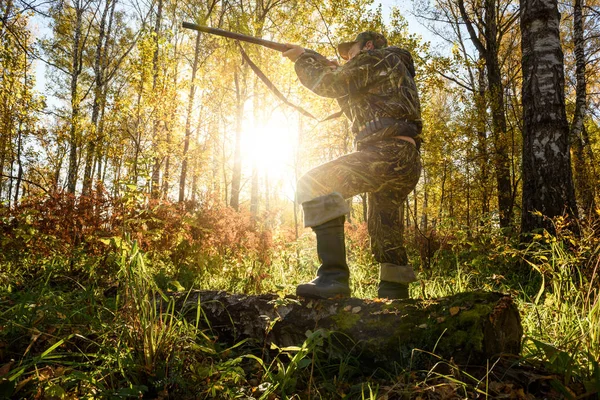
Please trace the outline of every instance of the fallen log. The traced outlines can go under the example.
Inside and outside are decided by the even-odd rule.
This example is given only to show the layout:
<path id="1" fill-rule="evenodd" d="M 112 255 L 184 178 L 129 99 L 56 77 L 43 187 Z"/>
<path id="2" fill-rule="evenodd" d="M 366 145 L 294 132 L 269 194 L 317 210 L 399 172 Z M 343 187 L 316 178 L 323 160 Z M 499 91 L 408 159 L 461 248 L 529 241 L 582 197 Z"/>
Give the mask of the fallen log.
<path id="1" fill-rule="evenodd" d="M 401 367 L 428 368 L 440 359 L 451 360 L 458 365 L 485 366 L 488 360 L 503 354 L 519 354 L 521 350 L 522 329 L 519 313 L 510 296 L 489 292 L 469 292 L 432 300 L 371 300 L 354 298 L 321 300 L 310 300 L 291 296 L 283 298 L 273 294 L 253 295 L 230 294 L 222 291 L 196 291 L 178 299 L 180 306 L 187 307 L 188 318 L 196 318 L 196 305 L 199 304 L 212 332 L 219 336 L 219 340 L 234 343 L 242 339 L 251 338 L 268 347 L 272 343 L 280 347 L 299 346 L 306 340 L 306 333 L 321 328 L 338 333 L 342 341 L 349 341 L 348 346 L 360 352 L 361 361 L 378 366 L 389 366 L 397 362 Z"/>

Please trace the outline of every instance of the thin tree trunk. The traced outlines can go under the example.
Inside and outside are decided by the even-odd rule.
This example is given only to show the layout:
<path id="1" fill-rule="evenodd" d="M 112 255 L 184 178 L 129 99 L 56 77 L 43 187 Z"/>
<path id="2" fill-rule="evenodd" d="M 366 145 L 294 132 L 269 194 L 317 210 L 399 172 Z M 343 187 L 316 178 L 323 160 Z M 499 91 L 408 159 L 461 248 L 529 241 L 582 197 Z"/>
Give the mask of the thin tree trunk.
<path id="1" fill-rule="evenodd" d="M 5 165 L 7 158 L 7 144 L 9 143 L 7 139 L 9 130 L 10 129 L 9 124 L 7 121 L 7 117 L 8 111 L 3 108 L 2 125 L 2 134 L 0 134 L 0 198 L 1 200 L 3 191 L 4 183 L 3 185 L 4 177 L 4 171 Z"/>
<path id="2" fill-rule="evenodd" d="M 116 197 L 118 193 L 119 183 L 121 179 L 121 175 L 122 157 L 120 157 L 118 161 L 119 162 L 114 163 L 115 173 L 115 182 L 113 190 L 113 196 Z"/>
<path id="3" fill-rule="evenodd" d="M 221 189 L 220 184 L 219 169 L 221 164 L 219 161 L 219 143 L 218 126 L 214 126 L 209 131 L 209 135 L 213 136 L 211 141 L 212 147 L 211 151 L 212 157 L 212 192 L 216 194 L 220 199 Z"/>
<path id="4" fill-rule="evenodd" d="M 103 103 L 101 108 L 97 131 L 98 133 L 98 140 L 96 148 L 96 158 L 97 162 L 96 167 L 96 176 L 98 181 L 105 182 L 105 178 L 107 166 L 103 169 L 103 147 L 105 147 L 104 138 L 105 115 L 106 103 L 106 99 L 104 96 Z M 105 163 L 108 163 L 108 157 L 106 154 L 105 159 Z"/>
<path id="5" fill-rule="evenodd" d="M 79 131 L 79 117 L 80 109 L 79 96 L 77 92 L 79 85 L 79 76 L 81 69 L 80 51 L 81 31 L 83 16 L 83 9 L 77 0 L 75 7 L 76 18 L 75 21 L 75 35 L 73 43 L 73 54 L 71 64 L 71 126 L 69 130 L 69 144 L 70 148 L 69 155 L 69 169 L 67 175 L 67 191 L 74 195 L 77 184 L 77 151 Z"/>
<path id="6" fill-rule="evenodd" d="M 236 70 L 234 77 L 235 81 L 236 95 L 236 117 L 235 140 L 234 165 L 232 175 L 231 195 L 230 206 L 239 212 L 239 204 L 241 184 L 242 160 L 241 148 L 242 130 L 242 122 L 244 110 L 244 97 L 239 80 L 239 72 Z"/>
<path id="7" fill-rule="evenodd" d="M 223 135 L 223 139 L 221 144 L 222 146 L 222 169 L 223 177 L 224 199 L 224 203 L 227 204 L 229 203 L 229 194 L 228 189 L 229 185 L 229 181 L 227 173 L 227 166 L 226 143 L 226 132 L 224 129 Z"/>
<path id="8" fill-rule="evenodd" d="M 477 126 L 477 152 L 479 172 L 479 178 L 481 194 L 481 209 L 482 215 L 487 216 L 490 210 L 488 185 L 489 181 L 489 157 L 487 145 L 488 141 L 486 125 L 487 125 L 487 103 L 485 93 L 486 84 L 485 83 L 485 73 L 481 66 L 478 70 L 478 90 L 475 94 L 475 102 L 478 113 Z"/>
<path id="9" fill-rule="evenodd" d="M 471 171 L 469 163 L 466 163 L 466 224 L 468 228 L 468 231 L 470 234 L 471 230 L 471 212 L 470 214 L 471 208 L 471 177 L 470 175 Z"/>
<path id="10" fill-rule="evenodd" d="M 553 233 L 553 223 L 546 219 L 567 214 L 572 219 L 578 218 L 572 178 L 569 144 L 569 129 L 565 109 L 563 53 L 561 46 L 559 28 L 560 17 L 556 0 L 521 0 L 521 33 L 523 82 L 522 93 L 523 115 L 523 186 L 522 233 L 528 233 L 542 227 Z"/>
<path id="11" fill-rule="evenodd" d="M 195 96 L 196 86 L 195 81 L 198 67 L 201 39 L 201 34 L 199 31 L 196 37 L 194 59 L 192 66 L 192 70 L 190 90 L 189 94 L 185 128 L 184 147 L 182 157 L 182 163 L 179 186 L 179 196 L 178 201 L 183 202 L 185 198 L 185 189 L 188 167 L 188 157 L 191 134 L 191 125 L 193 105 Z"/>
<path id="12" fill-rule="evenodd" d="M 485 55 L 490 99 L 494 153 L 493 161 L 495 168 L 500 221 L 500 227 L 510 227 L 512 219 L 512 190 L 510 170 L 510 157 L 507 142 L 507 127 L 504 106 L 504 96 L 502 78 L 498 57 L 499 49 L 496 4 L 496 0 L 486 0 L 486 25 L 486 51 Z"/>
<path id="13" fill-rule="evenodd" d="M 493 0 L 485 0 L 485 15 L 482 34 L 485 39 L 485 45 L 480 39 L 467 13 L 463 0 L 459 0 L 458 4 L 461 16 L 473 42 L 481 57 L 485 58 L 492 120 L 492 141 L 494 148 L 494 156 L 492 161 L 495 167 L 500 224 L 503 228 L 511 225 L 512 203 L 512 191 L 510 169 L 510 158 L 506 135 L 507 129 L 504 108 L 504 99 L 501 70 L 498 55 L 501 38 L 498 33 L 497 2 Z"/>
<path id="14" fill-rule="evenodd" d="M 270 180 L 268 172 L 269 171 L 265 171 L 264 177 L 265 183 L 265 211 L 268 212 L 271 210 L 271 206 L 270 201 L 271 198 L 270 193 Z"/>
<path id="15" fill-rule="evenodd" d="M 366 193 L 362 193 L 360 194 L 362 206 L 362 213 L 363 221 L 366 223 L 368 220 L 368 214 L 367 197 Z"/>
<path id="16" fill-rule="evenodd" d="M 142 120 L 141 111 L 141 101 L 144 88 L 144 74 L 145 73 L 141 72 L 140 81 L 140 85 L 139 90 L 137 95 L 136 108 L 136 130 L 134 136 L 134 147 L 135 145 L 134 154 L 133 167 L 134 181 L 136 185 L 140 174 L 139 167 L 139 160 L 141 149 L 141 118 Z"/>
<path id="17" fill-rule="evenodd" d="M 104 72 L 102 66 L 104 38 L 106 34 L 106 23 L 110 8 L 110 0 L 106 0 L 105 5 L 100 22 L 99 31 L 96 47 L 96 53 L 94 63 L 94 98 L 92 106 L 91 125 L 93 131 L 88 134 L 89 141 L 87 145 L 86 154 L 85 166 L 82 191 L 84 195 L 89 194 L 92 185 L 94 154 L 95 156 L 98 137 L 98 118 L 99 118 L 102 99 L 104 92 Z"/>
<path id="18" fill-rule="evenodd" d="M 253 161 L 252 173 L 251 178 L 251 187 L 250 210 L 251 214 L 255 219 L 258 215 L 259 209 L 259 200 L 260 202 L 259 196 L 260 176 L 258 167 L 256 161 Z M 265 174 L 266 177 L 266 171 Z"/>
<path id="19" fill-rule="evenodd" d="M 298 116 L 298 136 L 295 154 L 294 161 L 294 177 L 295 181 L 294 184 L 295 186 L 300 177 L 300 151 L 303 138 L 303 128 L 304 128 L 302 116 Z M 295 240 L 299 239 L 299 210 L 300 204 L 298 203 L 296 194 L 294 194 L 294 200 L 293 198 L 294 208 L 294 218 Z"/>
<path id="20" fill-rule="evenodd" d="M 79 130 L 80 106 L 80 101 L 78 93 L 78 81 L 81 70 L 80 45 L 82 30 L 83 9 L 78 0 L 75 6 L 76 16 L 71 70 L 70 97 L 71 95 L 71 123 L 69 135 L 69 143 L 70 147 L 69 160 L 69 165 L 67 179 L 67 187 L 68 193 L 74 194 L 76 189 L 78 162 L 77 154 Z"/>
<path id="21" fill-rule="evenodd" d="M 424 180 L 423 185 L 424 191 L 423 204 L 422 209 L 424 210 L 422 214 L 421 225 L 421 230 L 424 232 L 428 232 L 428 215 L 426 211 L 428 208 L 428 177 L 426 171 L 424 174 Z"/>
<path id="22" fill-rule="evenodd" d="M 9 136 L 9 143 L 11 144 L 10 149 L 10 153 L 9 178 L 8 193 L 7 198 L 9 203 L 9 205 L 11 200 L 13 191 L 13 183 L 14 179 L 13 174 L 14 169 L 15 157 L 14 151 L 12 143 L 12 136 L 13 135 Z M 11 131 L 9 134 L 12 133 Z"/>
<path id="23" fill-rule="evenodd" d="M 573 147 L 573 159 L 576 187 L 581 203 L 581 207 L 585 215 L 594 216 L 596 208 L 594 177 L 592 166 L 595 165 L 594 160 L 586 160 L 586 146 L 590 146 L 589 142 L 586 143 L 587 132 L 584 124 L 587 113 L 587 99 L 586 62 L 584 34 L 583 0 L 575 0 L 573 13 L 574 17 L 573 38 L 576 63 L 576 99 L 575 110 L 571 128 L 571 143 Z"/>
<path id="24" fill-rule="evenodd" d="M 4 166 L 5 160 L 4 149 L 4 145 L 3 140 L 0 140 L 0 199 L 2 199 L 3 186 L 4 176 Z M 2 135 L 0 135 L 0 136 L 4 136 Z"/>
<path id="25" fill-rule="evenodd" d="M 417 215 L 418 209 L 418 199 L 416 187 L 414 191 L 413 202 L 413 216 L 412 214 L 413 220 L 413 234 L 414 244 L 416 248 L 418 244 L 417 238 L 418 230 L 418 219 Z"/>
<path id="26" fill-rule="evenodd" d="M 21 156 L 22 154 L 22 122 L 19 122 L 19 128 L 17 134 L 17 151 L 16 158 L 18 169 L 15 187 L 14 202 L 15 207 L 18 203 L 20 187 L 23 173 Z"/>
<path id="27" fill-rule="evenodd" d="M 443 214 L 444 204 L 446 200 L 446 191 L 445 189 L 447 177 L 447 169 L 448 169 L 446 160 L 444 160 L 444 161 L 441 186 L 440 195 L 440 209 L 438 215 L 438 219 L 442 219 Z"/>
<path id="28" fill-rule="evenodd" d="M 155 100 L 154 109 L 153 134 L 154 151 L 153 164 L 151 180 L 151 194 L 153 198 L 158 198 L 160 195 L 160 178 L 161 156 L 159 130 L 160 121 L 157 102 Z M 154 30 L 155 37 L 153 61 L 153 79 L 152 92 L 154 97 L 156 98 L 156 89 L 158 84 L 159 66 L 159 52 L 160 30 L 162 20 L 163 0 L 158 0 L 158 7 Z"/>
<path id="29" fill-rule="evenodd" d="M 112 37 L 114 17 L 116 6 L 118 0 L 112 0 L 108 26 L 105 38 L 105 42 L 103 47 L 102 64 L 102 75 L 104 79 L 101 100 L 100 114 L 97 131 L 98 141 L 98 145 L 96 149 L 98 163 L 97 168 L 97 180 L 105 182 L 106 168 L 104 170 L 104 174 L 102 174 L 102 157 L 104 142 L 105 114 L 106 106 L 107 86 L 110 79 L 105 78 L 109 63 L 109 45 Z M 106 157 L 106 162 L 108 162 L 108 156 Z"/>
<path id="30" fill-rule="evenodd" d="M 195 141 L 196 145 L 194 151 L 196 155 L 193 160 L 192 169 L 191 199 L 193 203 L 195 203 L 198 190 L 198 177 L 200 166 L 200 149 L 197 145 L 199 141 L 203 118 L 201 112 L 198 121 L 196 130 Z M 205 151 L 209 141 L 208 139 L 204 141 L 203 151 Z"/>
<path id="31" fill-rule="evenodd" d="M 163 180 L 162 185 L 163 198 L 167 200 L 170 187 L 170 177 L 171 157 L 171 153 L 170 149 L 172 144 L 172 132 L 170 128 L 168 128 L 166 134 L 166 143 L 167 153 L 165 163 Z"/>
<path id="32" fill-rule="evenodd" d="M 410 225 L 410 201 L 408 195 L 407 197 L 404 203 L 405 203 L 404 207 L 407 211 L 403 214 L 405 214 L 405 227 L 410 227 L 411 223 Z"/>
<path id="33" fill-rule="evenodd" d="M 252 165 L 250 209 L 251 214 L 255 219 L 258 215 L 260 198 L 259 197 L 259 191 L 260 181 L 258 164 L 255 156 Z M 255 76 L 254 82 L 253 113 L 253 121 L 255 130 L 255 134 L 263 135 L 262 131 L 259 132 L 257 128 L 260 120 L 261 102 L 259 87 L 258 77 Z M 253 140 L 259 140 L 258 137 Z M 265 172 L 265 180 L 266 178 L 266 170 Z"/>

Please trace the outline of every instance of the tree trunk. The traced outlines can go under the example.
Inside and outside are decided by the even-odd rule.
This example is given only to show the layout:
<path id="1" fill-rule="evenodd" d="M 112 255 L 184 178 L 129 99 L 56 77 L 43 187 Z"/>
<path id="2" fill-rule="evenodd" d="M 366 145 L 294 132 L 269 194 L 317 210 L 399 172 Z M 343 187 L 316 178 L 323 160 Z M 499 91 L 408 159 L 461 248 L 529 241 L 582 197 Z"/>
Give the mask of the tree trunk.
<path id="1" fill-rule="evenodd" d="M 478 68 L 478 90 L 475 94 L 475 102 L 478 113 L 477 126 L 477 152 L 479 172 L 479 178 L 481 194 L 481 215 L 487 217 L 490 211 L 489 202 L 490 195 L 488 191 L 489 175 L 489 168 L 488 164 L 489 160 L 487 129 L 486 130 L 487 120 L 487 103 L 485 95 L 485 76 L 483 68 Z"/>
<path id="2" fill-rule="evenodd" d="M 358 196 L 360 196 L 362 205 L 362 213 L 363 221 L 366 223 L 368 220 L 367 194 L 366 193 L 362 193 Z"/>
<path id="3" fill-rule="evenodd" d="M 428 217 L 428 213 L 427 211 L 429 206 L 428 199 L 429 201 L 428 180 L 428 176 L 425 164 L 424 166 L 423 183 L 424 194 L 423 192 L 423 198 L 422 215 L 420 223 L 420 230 L 424 232 L 428 232 L 428 228 L 429 222 Z"/>
<path id="4" fill-rule="evenodd" d="M 106 33 L 106 23 L 110 8 L 110 0 L 107 0 L 100 20 L 99 33 L 96 46 L 96 53 L 94 63 L 94 98 L 92 106 L 91 124 L 93 131 L 88 136 L 89 141 L 87 145 L 86 157 L 82 191 L 85 195 L 89 194 L 92 186 L 93 174 L 93 158 L 96 152 L 96 148 L 98 139 L 98 121 L 100 113 L 101 105 L 104 94 L 104 81 L 103 54 L 104 40 Z"/>
<path id="5" fill-rule="evenodd" d="M 172 134 L 171 128 L 167 128 L 166 137 L 166 143 L 167 155 L 166 153 L 164 172 L 162 186 L 162 193 L 163 199 L 168 199 L 168 195 L 170 188 L 170 176 L 171 158 Z"/>
<path id="6" fill-rule="evenodd" d="M 250 208 L 250 212 L 253 218 L 257 219 L 259 210 L 259 201 L 260 203 L 259 192 L 260 179 L 259 169 L 256 161 L 253 161 L 252 171 L 251 176 L 251 185 Z"/>
<path id="7" fill-rule="evenodd" d="M 141 102 L 144 89 L 144 75 L 145 75 L 142 71 L 140 74 L 140 83 L 139 90 L 137 94 L 136 107 L 136 129 L 134 137 L 134 143 L 135 149 L 134 149 L 133 172 L 134 178 L 133 180 L 137 186 L 140 170 L 140 163 L 141 143 L 142 131 L 141 133 L 142 117 Z"/>
<path id="8" fill-rule="evenodd" d="M 522 93 L 523 115 L 523 168 L 522 233 L 528 233 L 539 228 L 544 228 L 551 232 L 554 231 L 552 222 L 543 217 L 550 218 L 567 214 L 572 218 L 576 218 L 577 214 L 572 177 L 569 146 L 569 130 L 565 109 L 563 54 L 560 41 L 559 26 L 560 17 L 557 6 L 557 0 L 521 0 L 521 31 L 523 80 Z M 542 215 L 534 215 L 537 210 Z"/>
<path id="9" fill-rule="evenodd" d="M 97 168 L 97 180 L 98 180 L 104 183 L 108 165 L 104 169 L 104 173 L 102 173 L 102 157 L 104 141 L 105 114 L 106 108 L 107 85 L 112 78 L 106 76 L 109 63 L 109 44 L 112 37 L 113 27 L 116 5 L 118 0 L 112 0 L 110 14 L 108 20 L 109 21 L 104 43 L 101 67 L 103 79 L 103 84 L 100 109 L 100 113 L 97 130 L 98 144 L 96 147 L 96 157 L 98 161 Z M 108 164 L 108 155 L 105 156 L 106 162 Z"/>
<path id="10" fill-rule="evenodd" d="M 594 170 L 595 160 L 586 160 L 586 146 L 591 150 L 584 123 L 587 113 L 587 102 L 586 63 L 584 33 L 583 0 L 575 0 L 573 13 L 574 17 L 573 35 L 575 59 L 576 59 L 576 97 L 575 110 L 570 132 L 573 149 L 575 181 L 578 197 L 580 200 L 584 215 L 594 216 L 596 208 L 595 194 L 596 188 L 594 182 Z"/>
<path id="11" fill-rule="evenodd" d="M 501 228 L 510 226 L 512 218 L 512 191 L 510 171 L 510 157 L 507 142 L 507 130 L 504 106 L 504 96 L 501 71 L 498 58 L 499 46 L 497 35 L 496 1 L 492 0 L 486 0 L 486 52 L 485 56 L 488 81 L 492 121 L 492 128 L 494 152 L 493 162 L 495 167 L 500 223 Z"/>
<path id="12" fill-rule="evenodd" d="M 466 26 L 472 41 L 481 56 L 485 59 L 492 120 L 492 141 L 494 148 L 494 156 L 492 161 L 495 169 L 500 223 L 501 228 L 510 226 L 512 210 L 512 190 L 510 170 L 510 158 L 506 135 L 507 131 L 504 107 L 504 97 L 499 57 L 499 46 L 502 36 L 498 30 L 498 3 L 493 0 L 484 0 L 485 14 L 483 24 L 479 28 L 485 40 L 484 44 L 479 37 L 466 11 L 464 0 L 459 0 L 458 4 L 461 16 Z"/>
<path id="13" fill-rule="evenodd" d="M 15 188 L 14 201 L 14 205 L 16 206 L 18 202 L 21 183 L 23 174 L 22 161 L 22 122 L 19 122 L 19 128 L 17 134 L 17 149 L 16 160 L 18 168 L 17 173 Z M 10 198 L 9 203 L 10 205 Z"/>
<path id="14" fill-rule="evenodd" d="M 3 188 L 4 184 L 3 182 L 5 177 L 4 176 L 4 168 L 6 156 L 5 158 L 5 135 L 0 135 L 0 199 L 2 199 Z M 5 132 L 4 129 L 3 132 Z"/>
<path id="15" fill-rule="evenodd" d="M 239 74 L 237 69 L 234 76 L 236 92 L 236 116 L 235 139 L 234 165 L 232 175 L 231 193 L 230 206 L 239 212 L 239 205 L 241 185 L 242 163 L 241 143 L 242 135 L 242 123 L 244 111 L 244 102 L 245 100 L 239 80 Z"/>
<path id="16" fill-rule="evenodd" d="M 295 152 L 294 159 L 294 188 L 300 177 L 300 161 L 301 147 L 303 139 L 304 127 L 302 115 L 298 115 L 298 134 Z M 299 227 L 300 223 L 299 218 L 299 209 L 301 205 L 298 202 L 296 195 L 294 193 L 293 203 L 294 201 L 294 218 L 295 240 L 298 240 L 299 236 Z"/>
<path id="17" fill-rule="evenodd" d="M 192 66 L 192 70 L 190 90 L 189 94 L 185 128 L 184 147 L 182 157 L 182 163 L 179 187 L 179 202 L 183 202 L 185 199 L 185 186 L 187 177 L 188 165 L 188 156 L 191 134 L 191 123 L 193 106 L 196 88 L 195 81 L 198 68 L 199 57 L 200 51 L 201 35 L 199 31 L 196 37 L 194 59 Z"/>
<path id="18" fill-rule="evenodd" d="M 77 153 L 79 130 L 80 106 L 80 101 L 78 91 L 78 81 L 81 70 L 81 60 L 80 45 L 82 30 L 83 9 L 77 1 L 75 5 L 76 17 L 71 70 L 71 82 L 70 86 L 71 92 L 71 123 L 69 135 L 69 143 L 70 147 L 69 160 L 69 165 L 67 179 L 67 187 L 68 193 L 74 194 L 76 189 L 78 164 Z"/>
<path id="19" fill-rule="evenodd" d="M 159 131 L 160 119 L 156 114 L 159 114 L 157 101 L 155 99 L 154 109 L 155 114 L 153 123 L 153 132 L 154 152 L 151 182 L 151 194 L 153 198 L 158 198 L 160 195 L 160 169 L 161 163 L 160 136 Z M 160 30 L 162 18 L 163 4 L 163 0 L 158 0 L 158 7 L 154 30 L 155 38 L 155 45 L 153 57 L 153 79 L 152 92 L 156 99 L 158 96 L 156 94 L 156 89 L 158 84 L 159 66 L 159 52 Z"/>
<path id="20" fill-rule="evenodd" d="M 333 332 L 338 340 L 358 355 L 365 366 L 378 366 L 389 368 L 396 363 L 403 367 L 410 367 L 414 369 L 429 368 L 439 361 L 432 353 L 446 360 L 453 360 L 457 365 L 485 366 L 488 360 L 502 354 L 519 354 L 521 350 L 522 330 L 519 313 L 510 296 L 486 292 L 470 292 L 433 300 L 376 301 L 353 298 L 324 300 L 310 300 L 290 296 L 282 299 L 272 294 L 254 296 L 236 295 L 213 291 L 198 291 L 179 295 L 179 305 L 190 310 L 187 316 L 196 321 L 198 303 L 212 332 L 217 334 L 220 340 L 234 343 L 249 337 L 265 344 L 266 349 L 272 343 L 280 347 L 299 346 L 306 340 L 306 332 L 321 329 Z"/>
<path id="21" fill-rule="evenodd" d="M 254 157 L 252 168 L 251 190 L 250 207 L 251 214 L 255 219 L 258 215 L 260 204 L 260 196 L 259 191 L 260 181 L 259 176 L 260 174 L 256 157 Z M 264 135 L 263 131 L 257 129 L 261 120 L 262 102 L 264 94 L 260 89 L 260 84 L 258 76 L 254 76 L 253 87 L 253 121 L 255 132 L 255 134 Z M 260 52 L 255 62 L 261 63 Z M 252 140 L 259 140 L 258 137 Z"/>
<path id="22" fill-rule="evenodd" d="M 195 141 L 196 145 L 194 149 L 195 158 L 193 158 L 192 169 L 191 197 L 191 201 L 195 204 L 198 190 L 198 181 L 201 163 L 200 162 L 200 155 L 204 153 L 210 141 L 208 138 L 210 137 L 210 126 L 208 129 L 209 132 L 203 143 L 202 148 L 198 147 L 202 125 L 203 116 L 201 112 L 198 121 L 196 130 Z"/>

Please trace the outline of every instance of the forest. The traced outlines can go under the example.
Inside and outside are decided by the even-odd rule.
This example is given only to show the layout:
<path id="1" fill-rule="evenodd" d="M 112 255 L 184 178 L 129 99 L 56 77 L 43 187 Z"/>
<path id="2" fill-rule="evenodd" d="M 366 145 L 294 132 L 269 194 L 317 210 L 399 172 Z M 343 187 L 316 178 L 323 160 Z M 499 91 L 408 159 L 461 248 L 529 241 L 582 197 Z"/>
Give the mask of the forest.
<path id="1" fill-rule="evenodd" d="M 366 0 L 0 0 L 0 398 L 51 399 L 139 398 L 342 399 L 592 399 L 600 395 L 600 6 L 597 0 L 416 0 L 401 2 Z M 399 210 L 405 245 L 418 279 L 409 286 L 411 300 L 377 301 L 378 266 L 369 245 L 367 194 L 349 198 L 344 237 L 354 299 L 348 315 L 370 306 L 389 311 L 396 304 L 429 304 L 466 293 L 504 293 L 517 308 L 523 332 L 519 353 L 483 360 L 478 369 L 444 355 L 442 345 L 411 349 L 435 361 L 426 366 L 390 364 L 368 368 L 358 342 L 335 330 L 309 328 L 298 345 L 267 343 L 266 339 L 282 322 L 278 317 L 267 321 L 263 338 L 225 337 L 210 320 L 208 307 L 197 293 L 218 293 L 249 301 L 268 294 L 275 308 L 301 303 L 293 296 L 297 285 L 312 279 L 319 264 L 314 233 L 302 224 L 302 208 L 295 198 L 297 180 L 309 169 L 354 151 L 354 134 L 334 99 L 317 96 L 300 83 L 293 64 L 277 51 L 183 28 L 183 22 L 219 28 L 277 42 L 297 44 L 344 64 L 336 46 L 364 31 L 382 32 L 390 44 L 410 51 L 414 61 L 423 122 L 420 181 Z M 466 309 L 452 306 L 447 316 L 466 315 Z M 253 64 L 270 80 L 270 88 L 254 70 Z"/>

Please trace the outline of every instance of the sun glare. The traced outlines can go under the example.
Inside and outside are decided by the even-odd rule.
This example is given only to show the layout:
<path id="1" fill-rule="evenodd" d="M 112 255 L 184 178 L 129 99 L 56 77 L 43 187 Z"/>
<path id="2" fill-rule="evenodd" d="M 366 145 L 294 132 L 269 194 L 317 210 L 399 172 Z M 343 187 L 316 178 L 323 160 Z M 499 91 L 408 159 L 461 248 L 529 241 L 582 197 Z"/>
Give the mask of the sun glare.
<path id="1" fill-rule="evenodd" d="M 295 118 L 290 118 L 281 112 L 275 110 L 268 120 L 260 121 L 255 125 L 251 120 L 244 127 L 242 141 L 242 152 L 244 168 L 247 174 L 251 173 L 253 166 L 256 166 L 260 175 L 265 176 L 272 182 L 294 180 L 294 155 L 297 144 L 297 123 Z"/>

